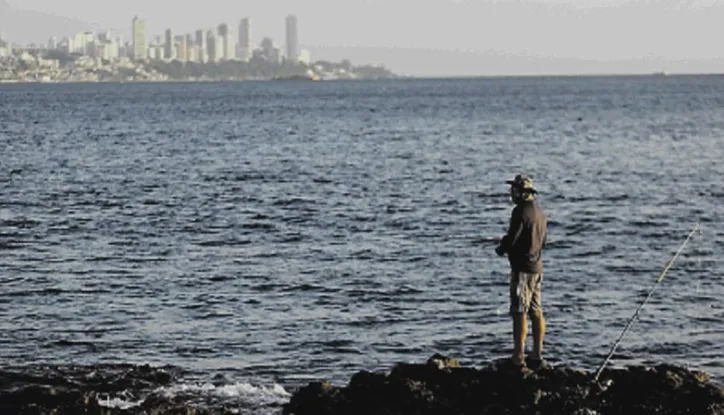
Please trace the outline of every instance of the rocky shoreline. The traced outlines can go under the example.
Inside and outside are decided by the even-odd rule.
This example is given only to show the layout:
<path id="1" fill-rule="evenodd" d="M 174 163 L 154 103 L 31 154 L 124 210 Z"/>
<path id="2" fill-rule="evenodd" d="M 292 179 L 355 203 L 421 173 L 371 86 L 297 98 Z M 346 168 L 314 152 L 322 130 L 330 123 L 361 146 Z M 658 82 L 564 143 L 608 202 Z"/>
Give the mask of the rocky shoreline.
<path id="1" fill-rule="evenodd" d="M 631 367 L 624 369 L 605 369 L 597 382 L 592 382 L 593 374 L 572 368 L 545 366 L 536 370 L 513 366 L 508 359 L 494 362 L 480 369 L 460 367 L 456 360 L 436 354 L 424 364 L 398 364 L 388 373 L 374 373 L 363 371 L 354 375 L 346 387 L 335 387 L 326 382 L 314 382 L 296 391 L 284 409 L 285 415 L 355 415 L 359 414 L 392 415 L 524 414 L 537 415 L 573 415 L 646 414 L 669 415 L 677 414 L 724 415 L 724 389 L 711 383 L 707 374 L 667 364 L 650 367 Z"/>
<path id="2" fill-rule="evenodd" d="M 724 389 L 710 381 L 706 373 L 666 364 L 649 367 L 638 366 L 604 370 L 598 382 L 592 382 L 593 375 L 588 372 L 565 367 L 545 366 L 536 370 L 511 366 L 508 359 L 492 362 L 479 369 L 460 366 L 456 360 L 436 354 L 425 363 L 417 364 L 400 363 L 388 373 L 361 371 L 353 375 L 347 386 L 337 387 L 327 382 L 313 382 L 296 390 L 286 404 L 282 400 L 273 407 L 264 407 L 263 412 L 290 415 L 430 415 L 493 414 L 568 415 L 651 414 L 724 415 Z M 96 365 L 92 366 L 36 366 L 0 370 L 0 414 L 96 414 L 100 415 L 139 414 L 153 415 L 256 414 L 260 411 L 258 407 L 243 407 L 198 399 L 183 393 L 168 394 L 163 391 L 178 379 L 183 370 L 173 367 L 157 367 L 130 365 Z"/>

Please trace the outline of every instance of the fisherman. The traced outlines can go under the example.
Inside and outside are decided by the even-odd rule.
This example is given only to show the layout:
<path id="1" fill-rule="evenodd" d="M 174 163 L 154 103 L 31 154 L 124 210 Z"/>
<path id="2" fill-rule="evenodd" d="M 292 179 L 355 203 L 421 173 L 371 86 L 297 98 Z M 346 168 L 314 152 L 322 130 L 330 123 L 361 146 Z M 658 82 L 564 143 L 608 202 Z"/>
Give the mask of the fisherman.
<path id="1" fill-rule="evenodd" d="M 541 285 L 543 273 L 542 250 L 546 243 L 547 231 L 547 223 L 545 215 L 536 199 L 537 192 L 530 177 L 518 174 L 512 181 L 508 181 L 511 199 L 515 206 L 512 213 L 508 230 L 501 240 L 496 252 L 499 256 L 508 255 L 511 270 L 510 277 L 510 312 L 513 322 L 514 353 L 511 359 L 516 366 L 526 366 L 525 345 L 527 333 L 527 317 L 530 316 L 534 342 L 532 354 L 528 356 L 528 366 L 535 369 L 543 363 L 542 350 L 545 326 L 541 303 Z"/>

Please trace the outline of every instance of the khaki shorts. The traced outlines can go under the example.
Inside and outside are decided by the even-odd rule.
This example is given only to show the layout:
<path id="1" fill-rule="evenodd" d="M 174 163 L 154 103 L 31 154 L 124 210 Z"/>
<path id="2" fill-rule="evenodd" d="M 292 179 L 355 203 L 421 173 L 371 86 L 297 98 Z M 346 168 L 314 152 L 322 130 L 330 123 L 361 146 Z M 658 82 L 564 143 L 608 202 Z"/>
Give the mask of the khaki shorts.
<path id="1" fill-rule="evenodd" d="M 511 272 L 510 277 L 510 314 L 530 314 L 542 312 L 541 303 L 541 285 L 543 274 L 539 273 Z"/>

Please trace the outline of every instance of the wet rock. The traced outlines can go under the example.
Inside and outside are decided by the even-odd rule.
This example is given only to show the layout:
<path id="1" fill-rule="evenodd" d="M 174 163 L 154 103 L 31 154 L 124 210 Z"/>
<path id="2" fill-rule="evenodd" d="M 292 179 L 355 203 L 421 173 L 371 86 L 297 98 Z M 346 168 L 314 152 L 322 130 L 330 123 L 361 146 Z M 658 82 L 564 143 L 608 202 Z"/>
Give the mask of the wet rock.
<path id="1" fill-rule="evenodd" d="M 256 414 L 261 407 L 266 412 L 280 409 L 281 402 L 259 404 L 228 400 L 212 394 L 205 394 L 194 389 L 173 388 L 183 382 L 181 369 L 174 367 L 158 367 L 131 365 L 53 366 L 39 365 L 0 369 L 0 415 L 54 415 L 75 414 L 98 415 L 201 415 Z M 217 379 L 223 385 L 230 381 L 218 375 Z M 329 384 L 326 390 L 331 393 L 337 393 Z M 314 395 L 304 399 L 313 400 Z"/>
<path id="2" fill-rule="evenodd" d="M 683 414 L 724 415 L 724 391 L 720 386 L 709 383 L 707 374 L 669 365 L 604 370 L 598 382 L 592 382 L 593 374 L 565 367 L 544 366 L 537 370 L 512 365 L 508 359 L 493 362 L 479 369 L 460 367 L 456 360 L 436 354 L 424 364 L 398 364 L 387 373 L 360 372 L 353 375 L 347 387 L 335 387 L 327 383 L 312 383 L 296 391 L 282 412 L 287 415 L 355 415 L 359 414 L 398 415 L 514 414 L 565 415 L 651 414 L 664 415 Z"/>
<path id="3" fill-rule="evenodd" d="M 121 365 L 99 365 L 95 366 L 35 366 L 12 369 L 0 369 L 0 414 L 73 414 L 77 413 L 107 415 L 133 413 L 140 409 L 124 410 L 103 406 L 99 402 L 107 401 L 113 397 L 121 397 L 125 400 L 141 402 L 141 411 L 150 414 L 188 414 L 186 406 L 178 405 L 172 400 L 157 397 L 152 394 L 154 390 L 171 382 L 174 377 L 173 372 L 167 368 L 153 368 L 149 366 Z"/>

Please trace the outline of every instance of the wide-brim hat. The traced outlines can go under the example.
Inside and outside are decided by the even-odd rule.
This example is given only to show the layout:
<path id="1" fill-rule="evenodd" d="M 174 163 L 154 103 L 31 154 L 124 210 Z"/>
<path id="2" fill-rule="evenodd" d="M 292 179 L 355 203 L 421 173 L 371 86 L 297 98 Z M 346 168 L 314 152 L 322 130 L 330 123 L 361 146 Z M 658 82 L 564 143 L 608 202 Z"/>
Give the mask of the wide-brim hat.
<path id="1" fill-rule="evenodd" d="M 526 175 L 517 174 L 513 180 L 506 181 L 507 184 L 514 186 L 524 191 L 534 194 L 538 193 L 536 189 L 534 188 L 532 179 Z"/>

